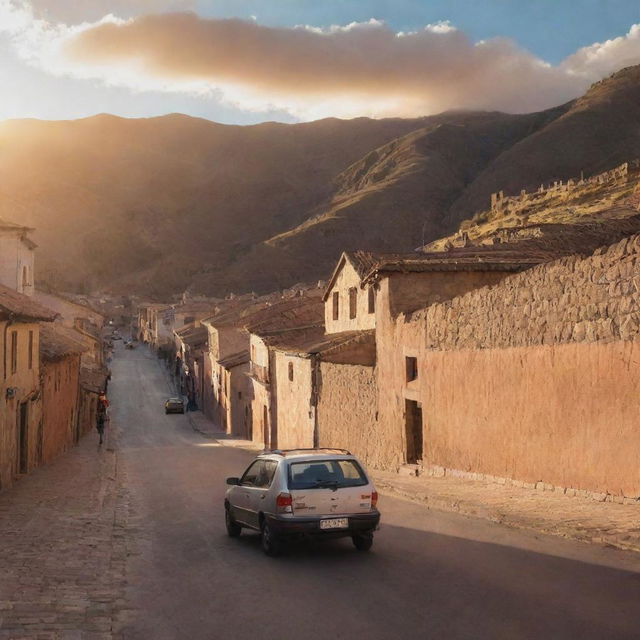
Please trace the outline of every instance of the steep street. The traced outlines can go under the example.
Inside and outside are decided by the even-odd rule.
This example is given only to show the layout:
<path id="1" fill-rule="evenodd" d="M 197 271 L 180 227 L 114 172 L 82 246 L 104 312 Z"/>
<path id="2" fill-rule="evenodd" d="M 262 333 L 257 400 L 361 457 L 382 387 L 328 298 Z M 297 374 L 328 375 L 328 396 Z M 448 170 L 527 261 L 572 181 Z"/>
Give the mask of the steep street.
<path id="1" fill-rule="evenodd" d="M 298 545 L 278 560 L 264 556 L 253 533 L 232 540 L 226 536 L 222 508 L 226 476 L 239 475 L 252 457 L 252 452 L 225 446 L 194 431 L 187 416 L 164 416 L 163 402 L 169 392 L 166 377 L 156 357 L 144 347 L 129 352 L 117 346 L 111 387 L 112 419 L 108 445 L 99 451 L 92 433 L 77 448 L 0 495 L 0 638 L 139 638 L 143 639 L 352 638 L 581 638 L 639 638 L 640 558 L 633 554 L 540 536 L 453 514 L 439 513 L 399 499 L 381 497 L 383 524 L 370 554 L 356 552 L 348 540 L 318 546 Z"/>

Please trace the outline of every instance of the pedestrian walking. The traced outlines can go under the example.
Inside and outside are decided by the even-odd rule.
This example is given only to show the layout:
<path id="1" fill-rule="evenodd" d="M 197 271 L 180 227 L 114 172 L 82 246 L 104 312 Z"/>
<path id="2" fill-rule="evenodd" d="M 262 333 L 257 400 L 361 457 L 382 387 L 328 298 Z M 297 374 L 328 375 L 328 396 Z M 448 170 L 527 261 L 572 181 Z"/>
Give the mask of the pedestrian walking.
<path id="1" fill-rule="evenodd" d="M 101 392 L 99 395 L 97 406 L 97 422 L 96 426 L 99 436 L 99 445 L 103 444 L 105 425 L 107 418 L 107 410 L 109 406 L 109 402 L 105 393 Z"/>
<path id="2" fill-rule="evenodd" d="M 103 413 L 98 413 L 97 418 L 97 429 L 99 436 L 99 445 L 103 444 L 105 424 L 106 415 Z"/>

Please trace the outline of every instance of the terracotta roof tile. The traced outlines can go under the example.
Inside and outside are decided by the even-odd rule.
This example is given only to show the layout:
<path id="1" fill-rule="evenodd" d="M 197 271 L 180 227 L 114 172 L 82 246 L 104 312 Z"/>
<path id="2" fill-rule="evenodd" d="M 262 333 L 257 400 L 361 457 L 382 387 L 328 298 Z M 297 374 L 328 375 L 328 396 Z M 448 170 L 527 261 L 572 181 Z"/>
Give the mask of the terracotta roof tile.
<path id="1" fill-rule="evenodd" d="M 52 323 L 40 325 L 40 352 L 41 358 L 45 361 L 56 361 L 61 359 L 68 355 L 85 353 L 88 349 L 82 335 L 73 329 L 66 327 L 59 323 Z"/>
<path id="2" fill-rule="evenodd" d="M 31 298 L 2 285 L 0 285 L 0 317 L 9 317 L 13 316 L 17 319 L 31 321 L 53 321 L 57 315 L 54 311 L 50 310 L 36 302 Z"/>

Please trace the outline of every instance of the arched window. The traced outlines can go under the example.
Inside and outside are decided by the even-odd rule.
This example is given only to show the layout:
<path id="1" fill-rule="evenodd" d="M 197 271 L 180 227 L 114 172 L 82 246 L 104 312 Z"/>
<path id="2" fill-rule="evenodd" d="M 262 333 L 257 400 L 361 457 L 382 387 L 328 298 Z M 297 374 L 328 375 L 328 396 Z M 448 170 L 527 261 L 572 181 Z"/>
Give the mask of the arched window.
<path id="1" fill-rule="evenodd" d="M 293 364 L 294 363 L 290 362 L 288 364 L 288 375 L 289 381 L 293 381 L 294 377 L 294 373 Z"/>

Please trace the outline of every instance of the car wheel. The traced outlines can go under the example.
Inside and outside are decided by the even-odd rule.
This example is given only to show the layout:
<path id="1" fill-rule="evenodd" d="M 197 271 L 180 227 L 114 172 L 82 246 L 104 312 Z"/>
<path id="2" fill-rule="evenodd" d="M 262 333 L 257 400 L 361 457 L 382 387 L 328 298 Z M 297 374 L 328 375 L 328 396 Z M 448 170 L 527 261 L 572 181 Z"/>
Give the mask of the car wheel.
<path id="1" fill-rule="evenodd" d="M 282 551 L 282 544 L 281 542 L 274 533 L 266 520 L 262 523 L 261 534 L 261 545 L 265 554 L 271 557 L 279 556 Z"/>
<path id="2" fill-rule="evenodd" d="M 373 542 L 373 534 L 364 534 L 360 535 L 355 535 L 351 538 L 356 549 L 360 551 L 368 551 L 371 549 Z"/>
<path id="3" fill-rule="evenodd" d="M 232 515 L 231 515 L 229 507 L 225 507 L 225 523 L 228 536 L 233 538 L 240 536 L 242 528 L 239 524 L 235 522 Z"/>

